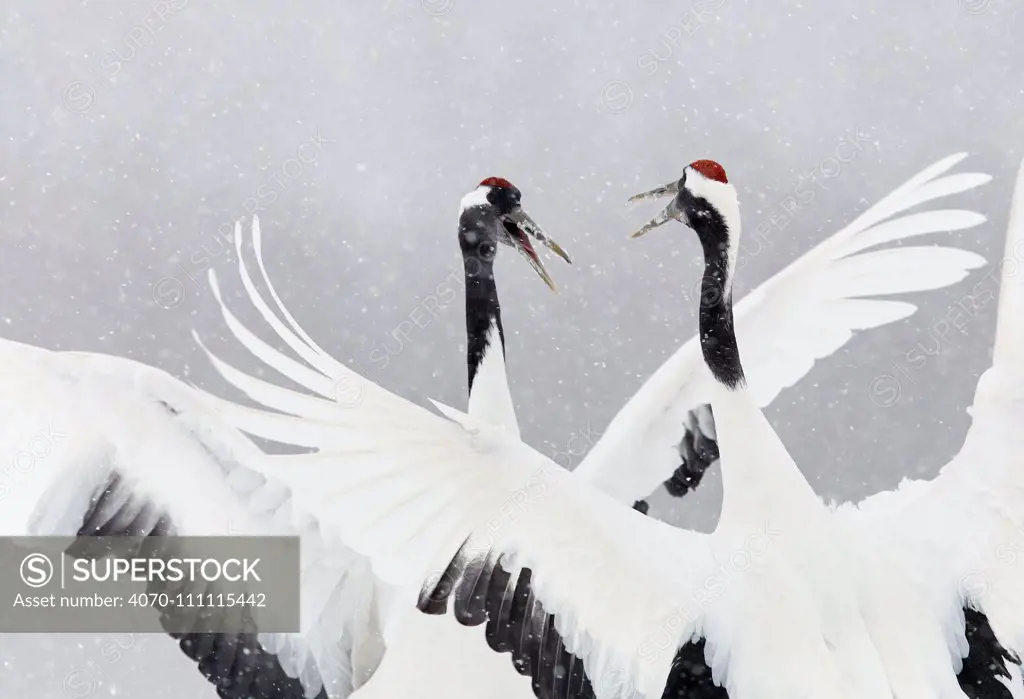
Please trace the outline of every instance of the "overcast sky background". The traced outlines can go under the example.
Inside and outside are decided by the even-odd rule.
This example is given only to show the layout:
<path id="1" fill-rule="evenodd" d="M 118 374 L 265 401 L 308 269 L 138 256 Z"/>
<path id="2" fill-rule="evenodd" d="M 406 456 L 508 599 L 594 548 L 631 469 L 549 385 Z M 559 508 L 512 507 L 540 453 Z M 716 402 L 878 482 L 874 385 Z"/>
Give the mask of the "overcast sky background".
<path id="1" fill-rule="evenodd" d="M 525 440 L 572 465 L 646 376 L 696 331 L 694 308 L 684 295 L 700 271 L 698 242 L 678 227 L 631 243 L 625 237 L 659 206 L 623 208 L 627 196 L 676 178 L 686 163 L 705 156 L 721 161 L 740 191 L 746 234 L 782 213 L 781 204 L 811 172 L 823 183 L 812 203 L 765 235 L 736 282 L 738 295 L 753 288 L 927 165 L 955 151 L 973 153 L 957 170 L 990 172 L 992 184 L 942 203 L 982 211 L 990 222 L 965 233 L 935 236 L 999 261 L 1013 179 L 1024 150 L 1024 6 L 1014 0 L 848 0 L 833 2 L 726 0 L 564 3 L 445 0 L 364 3 L 185 0 L 5 0 L 0 7 L 0 217 L 3 333 L 48 348 L 100 351 L 137 358 L 230 396 L 188 334 L 194 327 L 224 356 L 252 368 L 254 360 L 228 341 L 204 274 L 212 265 L 242 319 L 257 319 L 239 293 L 234 254 L 217 233 L 259 205 L 268 268 L 285 302 L 316 340 L 343 361 L 357 360 L 373 379 L 408 399 L 465 405 L 464 317 L 461 291 L 425 328 L 413 327 L 401 344 L 390 334 L 461 268 L 455 230 L 458 199 L 485 176 L 502 175 L 522 188 L 525 207 L 569 252 L 575 264 L 548 263 L 562 291 L 554 295 L 507 249 L 498 264 L 512 388 Z M 907 321 L 859 337 L 773 403 L 768 415 L 818 491 L 826 497 L 858 498 L 910 475 L 934 473 L 961 445 L 975 380 L 989 364 L 995 305 L 990 302 L 942 340 L 934 330 L 989 269 L 957 286 L 921 297 L 922 310 Z M 216 696 L 166 636 L 0 636 L 0 694 L 28 699 L 116 696 L 145 699 Z M 719 482 L 714 473 L 685 510 L 655 498 L 655 513 L 709 530 L 717 513 Z M 872 380 L 897 373 L 901 399 L 887 408 L 871 402 Z M 905 358 L 919 343 L 937 353 L 916 369 Z M 847 162 L 836 172 L 828 159 L 840 149 Z"/>

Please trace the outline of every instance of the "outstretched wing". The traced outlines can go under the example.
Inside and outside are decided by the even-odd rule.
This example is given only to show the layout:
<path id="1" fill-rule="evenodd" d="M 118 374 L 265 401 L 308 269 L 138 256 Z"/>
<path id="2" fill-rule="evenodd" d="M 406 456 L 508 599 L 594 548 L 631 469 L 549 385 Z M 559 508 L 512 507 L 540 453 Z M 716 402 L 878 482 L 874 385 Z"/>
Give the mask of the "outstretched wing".
<path id="1" fill-rule="evenodd" d="M 878 327 L 910 316 L 917 308 L 909 302 L 867 298 L 941 288 L 962 280 L 970 270 L 985 264 L 983 258 L 973 253 L 945 246 L 909 246 L 864 252 L 871 247 L 933 233 L 971 228 L 986 220 L 980 213 L 953 209 L 906 213 L 915 206 L 980 186 L 992 178 L 982 173 L 945 174 L 967 154 L 947 156 L 907 181 L 837 234 L 833 235 L 736 303 L 736 327 L 750 388 L 763 408 L 770 404 L 782 389 L 792 386 L 810 371 L 815 361 L 831 355 L 849 341 L 855 331 Z M 669 358 L 645 383 L 613 419 L 605 433 L 574 472 L 628 505 L 647 496 L 663 481 L 680 495 L 695 485 L 718 453 L 707 395 L 712 381 L 704 366 L 698 339 L 694 337 Z"/>
<path id="2" fill-rule="evenodd" d="M 295 392 L 241 371 L 206 350 L 221 375 L 250 398 L 278 413 L 248 408 L 211 396 L 207 399 L 222 419 L 251 435 L 316 452 L 273 456 L 258 465 L 271 477 L 288 483 L 298 511 L 312 514 L 324 529 L 373 559 L 374 573 L 399 589 L 418 592 L 420 610 L 432 614 L 444 613 L 452 596 L 456 618 L 466 625 L 488 624 L 476 644 L 445 635 L 446 648 L 423 648 L 421 653 L 444 652 L 472 665 L 478 653 L 509 652 L 517 672 L 530 676 L 536 697 L 628 696 L 635 687 L 645 696 L 660 696 L 678 646 L 703 667 L 703 644 L 688 643 L 701 614 L 696 609 L 682 624 L 679 620 L 695 589 L 715 570 L 705 536 L 675 529 L 646 518 L 585 487 L 570 487 L 570 474 L 503 431 L 435 402 L 449 420 L 401 399 L 342 366 L 314 343 L 282 305 L 264 269 L 262 274 L 284 322 L 256 291 L 240 253 L 239 272 L 250 299 L 277 336 L 307 364 L 300 363 L 256 337 L 226 308 L 214 274 L 209 280 L 231 334 L 267 367 L 297 383 L 310 393 Z M 671 618 L 671 651 L 653 652 L 650 637 Z M 263 268 L 258 221 L 252 223 L 256 257 Z M 645 642 L 649 658 L 637 657 Z M 236 228 L 236 245 L 241 246 L 241 227 Z"/>
<path id="3" fill-rule="evenodd" d="M 1015 189 L 1003 259 L 998 266 L 1001 280 L 993 365 L 980 377 L 971 410 L 972 423 L 960 453 L 931 481 L 904 480 L 896 490 L 879 493 L 855 505 L 844 505 L 836 512 L 854 535 L 864 537 L 871 547 L 916 583 L 938 618 L 949 620 L 951 653 L 963 655 L 967 649 L 961 648 L 966 608 L 969 627 L 989 624 L 995 635 L 983 657 L 983 680 L 1009 679 L 1008 666 L 1024 655 L 1024 561 L 1020 560 L 1024 551 L 1024 438 L 1020 429 L 1024 421 L 1024 278 L 1018 273 L 1024 260 L 1024 166 L 1022 162 Z"/>
<path id="4" fill-rule="evenodd" d="M 457 620 L 466 625 L 488 624 L 476 646 L 444 648 L 469 663 L 479 650 L 511 653 L 516 671 L 531 677 L 536 697 L 598 697 L 661 696 L 679 646 L 703 665 L 702 649 L 689 642 L 701 617 L 699 609 L 684 617 L 695 591 L 716 567 L 705 536 L 667 526 L 622 507 L 600 492 L 577 484 L 568 472 L 499 429 L 465 419 L 463 425 L 425 411 L 401 420 L 275 387 L 279 405 L 293 414 L 271 413 L 208 398 L 220 415 L 245 431 L 259 437 L 318 449 L 316 453 L 274 456 L 258 465 L 271 477 L 284 479 L 292 489 L 298 510 L 313 514 L 324 528 L 373 560 L 374 573 L 400 589 L 418 589 L 418 607 L 426 613 L 444 613 L 452 596 Z M 651 642 L 664 629 L 669 630 L 671 649 L 660 653 Z M 270 403 L 268 383 L 261 396 Z"/>
<path id="5" fill-rule="evenodd" d="M 242 434 L 218 421 L 192 389 L 159 370 L 115 356 L 51 351 L 0 339 L 0 459 L 9 464 L 33 454 L 29 469 L 7 469 L 0 478 L 0 534 L 18 536 L 296 535 L 302 537 L 302 634 L 172 634 L 224 699 L 344 698 L 363 682 L 383 653 L 372 612 L 378 590 L 367 561 L 341 545 L 325 542 L 314 519 L 294 520 L 289 489 L 248 467 L 265 456 Z"/>

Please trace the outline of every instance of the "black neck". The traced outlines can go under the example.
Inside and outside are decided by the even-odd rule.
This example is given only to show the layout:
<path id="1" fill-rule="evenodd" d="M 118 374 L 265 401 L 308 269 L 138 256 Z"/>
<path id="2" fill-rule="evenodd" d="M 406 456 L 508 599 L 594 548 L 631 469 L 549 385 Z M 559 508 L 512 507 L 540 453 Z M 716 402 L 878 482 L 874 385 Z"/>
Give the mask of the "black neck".
<path id="1" fill-rule="evenodd" d="M 502 351 L 504 358 L 504 336 L 497 290 L 493 274 L 493 265 L 481 263 L 478 258 L 466 256 L 464 260 L 466 291 L 467 358 L 468 378 L 468 388 L 470 392 L 481 360 L 488 350 L 489 339 L 488 334 L 492 322 L 497 325 Z"/>
<path id="2" fill-rule="evenodd" d="M 704 249 L 705 267 L 702 284 L 699 317 L 700 342 L 705 361 L 717 381 L 731 389 L 737 388 L 746 382 L 741 364 L 734 326 L 731 282 L 728 278 L 728 233 L 723 221 L 708 221 L 705 226 L 722 226 L 712 235 L 706 235 L 711 231 L 698 231 Z"/>

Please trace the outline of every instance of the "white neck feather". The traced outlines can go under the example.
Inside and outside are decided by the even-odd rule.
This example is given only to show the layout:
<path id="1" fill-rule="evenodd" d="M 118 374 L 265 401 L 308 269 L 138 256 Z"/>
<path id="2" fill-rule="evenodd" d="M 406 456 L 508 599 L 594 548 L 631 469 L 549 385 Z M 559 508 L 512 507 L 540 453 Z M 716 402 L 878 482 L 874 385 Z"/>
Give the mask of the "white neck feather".
<path id="1" fill-rule="evenodd" d="M 746 528 L 750 523 L 769 518 L 778 523 L 789 522 L 796 526 L 813 511 L 824 511 L 824 507 L 764 415 L 760 406 L 744 381 L 732 389 L 712 378 L 713 391 L 709 397 L 713 410 L 723 472 L 723 502 L 719 528 Z M 724 291 L 730 305 L 733 279 L 739 250 L 741 220 L 735 187 L 701 177 L 687 179 L 686 186 L 696 195 L 704 198 L 718 209 L 729 229 L 727 276 Z M 737 337 L 738 354 L 742 359 L 743 349 Z"/>
<path id="2" fill-rule="evenodd" d="M 493 319 L 488 332 L 487 348 L 478 365 L 469 397 L 468 414 L 472 417 L 495 426 L 504 428 L 513 438 L 520 439 L 520 434 L 508 382 L 501 341 L 496 323 Z"/>
<path id="3" fill-rule="evenodd" d="M 767 518 L 780 525 L 787 521 L 799 522 L 811 510 L 823 511 L 823 505 L 750 394 L 746 387 L 731 390 L 716 382 L 711 401 L 719 447 L 723 482 L 723 503 L 718 527 L 725 528 L 736 526 L 742 529 L 752 522 L 758 523 Z"/>
<path id="4" fill-rule="evenodd" d="M 459 214 L 470 208 L 489 205 L 487 197 L 490 190 L 489 187 L 480 186 L 467 194 L 460 200 L 460 205 Z"/>

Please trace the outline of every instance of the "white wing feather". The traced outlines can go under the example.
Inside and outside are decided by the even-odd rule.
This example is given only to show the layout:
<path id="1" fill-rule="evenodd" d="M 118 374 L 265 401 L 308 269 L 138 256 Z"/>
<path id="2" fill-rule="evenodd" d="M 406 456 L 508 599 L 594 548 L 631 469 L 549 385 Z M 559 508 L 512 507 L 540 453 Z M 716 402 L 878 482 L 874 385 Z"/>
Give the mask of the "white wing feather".
<path id="1" fill-rule="evenodd" d="M 715 567 L 704 536 L 678 530 L 624 509 L 587 488 L 569 489 L 567 472 L 502 429 L 435 402 L 449 420 L 399 398 L 347 369 L 332 374 L 336 362 L 318 349 L 273 296 L 292 328 L 281 322 L 251 284 L 240 254 L 239 271 L 253 304 L 282 341 L 315 369 L 282 353 L 255 336 L 227 308 L 213 272 L 209 281 L 231 334 L 265 365 L 319 396 L 292 391 L 246 373 L 221 360 L 200 342 L 222 377 L 253 400 L 279 413 L 251 408 L 207 395 L 208 407 L 229 424 L 252 435 L 286 444 L 316 449 L 316 453 L 270 456 L 257 466 L 271 478 L 288 483 L 297 512 L 313 514 L 321 526 L 373 560 L 373 571 L 394 588 L 417 593 L 424 582 L 440 573 L 471 532 L 483 533 L 505 554 L 508 565 L 532 567 L 534 591 L 557 620 L 568 649 L 583 658 L 593 682 L 615 686 L 625 668 L 661 692 L 674 653 L 661 654 L 649 667 L 637 670 L 636 648 L 683 606 Z M 343 379 L 350 382 L 347 402 L 337 401 L 326 388 Z M 696 616 L 687 625 L 667 627 L 687 639 L 698 620 Z M 492 653 L 480 637 L 474 646 L 486 654 Z M 254 241 L 259 242 L 258 221 L 253 222 Z M 408 598 L 409 610 L 416 615 L 414 596 Z M 463 654 L 475 649 L 451 649 L 445 652 Z M 241 245 L 241 228 L 236 226 L 236 245 Z M 671 554 L 651 549 L 671 546 Z"/>
<path id="2" fill-rule="evenodd" d="M 299 509 L 315 514 L 322 526 L 373 560 L 374 572 L 401 589 L 417 588 L 437 580 L 454 553 L 471 534 L 505 555 L 506 568 L 530 567 L 533 571 L 533 590 L 552 615 L 568 650 L 581 658 L 595 686 L 621 685 L 624 671 L 645 696 L 660 696 L 675 651 L 663 653 L 645 665 L 636 653 L 660 628 L 671 628 L 676 644 L 688 639 L 700 617 L 679 622 L 679 611 L 716 566 L 705 536 L 672 528 L 620 506 L 600 492 L 572 485 L 570 473 L 497 428 L 468 421 L 463 426 L 421 409 L 421 415 L 393 433 L 391 421 L 379 422 L 366 412 L 339 410 L 338 422 L 316 422 L 300 416 L 279 415 L 237 405 L 210 396 L 210 404 L 230 422 L 257 436 L 275 438 L 295 428 L 303 433 L 303 441 L 324 443 L 321 453 L 269 457 L 258 468 L 289 483 Z"/>
<path id="3" fill-rule="evenodd" d="M 937 210 L 889 218 L 922 203 L 977 187 L 992 179 L 985 174 L 957 174 L 940 177 L 967 155 L 957 154 L 941 160 L 910 179 L 862 215 L 739 301 L 735 308 L 735 323 L 749 385 L 762 407 L 768 406 L 782 390 L 793 385 L 809 372 L 815 362 L 839 350 L 857 330 L 873 328 L 910 316 L 917 307 L 904 301 L 866 299 L 862 297 L 936 289 L 956 283 L 985 261 L 974 253 L 948 247 L 910 247 L 864 252 L 868 247 L 936 232 L 967 229 L 985 221 L 982 215 L 966 210 Z M 684 434 L 687 413 L 706 402 L 711 382 L 695 336 L 667 360 L 614 417 L 606 431 L 574 472 L 627 505 L 646 497 L 680 465 L 679 445 Z"/>
<path id="4" fill-rule="evenodd" d="M 897 490 L 876 494 L 855 505 L 845 504 L 836 511 L 842 523 L 890 560 L 899 563 L 924 591 L 938 618 L 950 620 L 950 650 L 958 663 L 963 624 L 961 608 L 966 603 L 986 614 L 1000 642 L 1019 655 L 1024 655 L 1024 564 L 1020 560 L 1024 545 L 1024 438 L 1020 429 L 1024 421 L 1024 278 L 1018 273 L 1024 263 L 1024 162 L 1019 171 L 1010 214 L 1004 256 L 998 267 L 1000 274 L 999 303 L 993 365 L 980 377 L 971 410 L 972 423 L 961 450 L 932 481 L 903 480 Z"/>
<path id="5" fill-rule="evenodd" d="M 239 432 L 215 420 L 192 389 L 163 372 L 124 358 L 87 353 L 51 351 L 0 339 L 0 460 L 9 464 L 28 449 L 35 449 L 31 468 L 7 472 L 0 491 L 0 535 L 74 535 L 95 498 L 114 472 L 131 484 L 132 496 L 148 502 L 170 521 L 176 535 L 301 535 L 302 549 L 302 634 L 260 634 L 261 645 L 276 655 L 287 676 L 300 679 L 308 698 L 325 688 L 332 699 L 346 697 L 372 671 L 384 651 L 378 640 L 374 648 L 373 622 L 369 614 L 378 594 L 367 561 L 341 545 L 324 543 L 315 520 L 293 512 L 289 489 L 249 468 L 248 464 L 267 457 Z"/>
<path id="6" fill-rule="evenodd" d="M 500 556 L 501 566 L 511 573 L 530 567 L 532 592 L 553 618 L 566 650 L 582 659 L 598 699 L 661 696 L 676 648 L 698 634 L 707 637 L 708 663 L 714 677 L 736 697 L 792 696 L 842 686 L 842 673 L 822 641 L 823 623 L 808 611 L 806 589 L 797 584 L 781 545 L 736 577 L 727 568 L 746 539 L 723 535 L 720 539 L 676 529 L 622 507 L 608 495 L 583 483 L 503 430 L 457 410 L 435 403 L 443 418 L 376 387 L 348 393 L 346 402 L 294 392 L 243 372 L 209 354 L 225 380 L 271 411 L 243 406 L 209 395 L 209 407 L 228 423 L 254 436 L 317 451 L 269 457 L 256 467 L 290 486 L 296 511 L 314 515 L 322 529 L 373 560 L 374 573 L 401 592 L 412 613 L 415 594 L 433 588 L 463 543 L 478 554 L 483 547 Z M 338 381 L 322 357 L 314 370 L 255 338 L 228 310 L 211 273 L 211 285 L 231 333 L 265 365 L 308 389 Z M 471 666 L 480 664 L 476 652 L 491 653 L 481 636 L 456 639 L 442 631 L 417 655 L 448 654 Z M 282 341 L 306 359 L 314 351 L 307 335 L 276 321 L 265 302 L 252 300 Z M 518 694 L 507 671 L 497 692 L 504 696 Z M 449 693 L 465 672 L 457 666 L 446 682 Z M 769 531 L 772 522 L 757 522 L 746 536 Z M 434 672 L 414 679 L 420 689 Z M 791 615 L 807 623 L 786 623 Z"/>
<path id="7" fill-rule="evenodd" d="M 193 335 L 223 377 L 257 403 L 316 421 L 320 426 L 358 415 L 383 423 L 394 419 L 401 426 L 408 405 L 339 363 L 322 350 L 301 327 L 281 301 L 267 273 L 262 256 L 262 242 L 258 219 L 254 217 L 252 228 L 253 247 L 264 284 L 285 323 L 281 321 L 257 291 L 241 254 L 242 236 L 241 223 L 235 226 L 235 240 L 239 263 L 239 274 L 249 299 L 275 335 L 304 362 L 287 357 L 256 336 L 225 305 L 215 273 L 210 273 L 210 285 L 229 330 L 260 362 L 315 395 L 293 392 L 249 375 L 224 362 L 206 348 L 198 336 Z M 385 586 L 394 596 L 383 620 L 388 651 L 371 683 L 361 690 L 361 696 L 374 697 L 409 692 L 413 682 L 416 692 L 428 694 L 457 692 L 458 687 L 489 695 L 520 699 L 532 698 L 529 680 L 510 673 L 508 660 L 492 652 L 467 629 L 449 619 L 427 616 L 414 609 L 415 595 L 400 606 L 401 592 Z M 291 446 L 325 448 L 321 433 L 310 431 L 303 426 L 262 424 L 252 432 Z M 352 448 L 361 443 L 338 432 L 334 446 Z M 435 402 L 439 410 L 466 417 L 462 412 Z M 424 445 L 418 457 L 430 459 L 431 451 Z M 331 463 L 337 457 L 323 456 L 324 463 Z M 245 419 L 234 421 L 236 426 L 247 426 Z M 473 667 L 467 675 L 466 664 Z"/>

